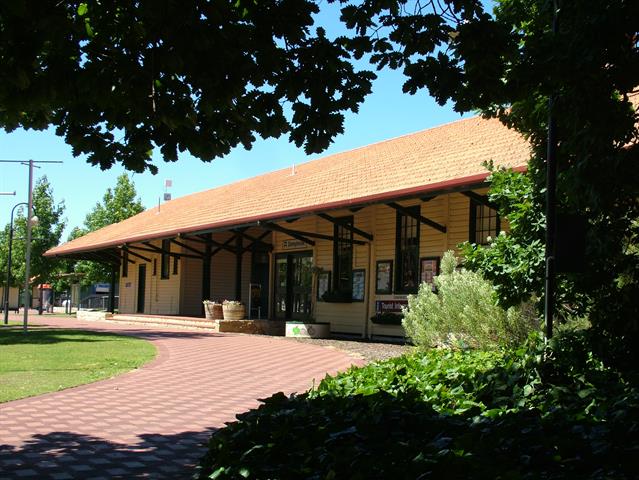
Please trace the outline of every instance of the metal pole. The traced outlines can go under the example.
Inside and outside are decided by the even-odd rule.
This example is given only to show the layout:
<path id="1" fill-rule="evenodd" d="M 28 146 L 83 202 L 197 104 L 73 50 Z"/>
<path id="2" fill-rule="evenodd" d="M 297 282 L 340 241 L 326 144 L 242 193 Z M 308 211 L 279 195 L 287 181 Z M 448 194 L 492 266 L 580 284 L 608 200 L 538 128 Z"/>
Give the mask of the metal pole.
<path id="1" fill-rule="evenodd" d="M 109 296 L 109 302 L 110 306 L 109 310 L 112 315 L 115 311 L 115 291 L 116 271 L 116 267 L 112 265 L 111 274 L 111 284 Z"/>
<path id="2" fill-rule="evenodd" d="M 19 206 L 26 205 L 28 204 L 24 202 L 22 202 L 17 204 L 12 208 L 10 218 L 9 244 L 8 245 L 7 272 L 6 285 L 5 285 L 3 302 L 4 308 L 4 324 L 7 325 L 8 323 L 9 297 L 9 289 L 11 278 L 12 256 L 13 230 L 13 222 L 15 209 Z"/>
<path id="3" fill-rule="evenodd" d="M 3 301 L 4 309 L 3 313 L 4 317 L 4 324 L 8 325 L 9 298 L 9 292 L 11 276 L 12 251 L 13 229 L 13 209 L 11 215 L 11 220 L 9 234 L 8 254 L 7 263 L 7 276 L 4 291 L 4 297 Z"/>
<path id="4" fill-rule="evenodd" d="M 554 87 L 548 101 L 549 115 L 548 119 L 547 142 L 546 187 L 546 216 L 545 277 L 545 303 L 544 308 L 545 334 L 546 340 L 553 337 L 553 324 L 556 280 L 555 263 L 556 204 L 557 157 L 557 149 L 555 105 L 555 92 Z M 558 29 L 557 10 L 557 0 L 553 0 L 553 22 L 552 27 L 553 35 L 556 35 Z"/>
<path id="5" fill-rule="evenodd" d="M 25 333 L 27 332 L 28 318 L 28 312 L 29 302 L 26 300 L 30 298 L 29 284 L 30 286 L 30 271 L 31 249 L 31 220 L 33 216 L 33 194 L 32 190 L 33 178 L 33 160 L 29 160 L 29 174 L 28 197 L 28 209 L 26 227 L 27 234 L 26 243 L 26 254 L 25 277 L 25 304 L 23 322 L 23 329 Z"/>
<path id="6" fill-rule="evenodd" d="M 211 273 L 212 251 L 212 246 L 211 242 L 213 234 L 209 233 L 205 235 L 205 241 L 206 241 L 202 258 L 202 291 L 201 296 L 202 302 L 205 300 L 212 300 L 211 295 Z M 201 315 L 205 315 L 204 306 L 202 303 L 201 310 Z"/>

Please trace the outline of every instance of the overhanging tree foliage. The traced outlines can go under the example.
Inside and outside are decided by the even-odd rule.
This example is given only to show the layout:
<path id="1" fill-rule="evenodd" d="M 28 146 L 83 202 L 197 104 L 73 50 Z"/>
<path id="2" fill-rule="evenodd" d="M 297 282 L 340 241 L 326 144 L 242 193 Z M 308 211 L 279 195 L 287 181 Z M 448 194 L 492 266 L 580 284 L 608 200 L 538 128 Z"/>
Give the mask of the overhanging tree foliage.
<path id="1" fill-rule="evenodd" d="M 370 89 L 374 74 L 355 71 L 342 41 L 328 39 L 322 29 L 311 30 L 318 6 L 310 0 L 228 0 L 212 2 L 201 0 L 127 0 L 43 1 L 0 2 L 0 126 L 9 131 L 19 127 L 41 129 L 52 125 L 72 148 L 74 155 L 88 154 L 88 161 L 105 169 L 119 161 L 133 171 L 158 170 L 150 161 L 152 149 L 159 146 L 165 161 L 177 161 L 179 152 L 187 151 L 205 161 L 224 155 L 239 143 L 249 149 L 258 135 L 264 138 L 290 133 L 290 139 L 310 153 L 325 150 L 334 136 L 343 131 L 343 112 L 356 109 Z M 287 117 L 285 104 L 293 111 Z"/>

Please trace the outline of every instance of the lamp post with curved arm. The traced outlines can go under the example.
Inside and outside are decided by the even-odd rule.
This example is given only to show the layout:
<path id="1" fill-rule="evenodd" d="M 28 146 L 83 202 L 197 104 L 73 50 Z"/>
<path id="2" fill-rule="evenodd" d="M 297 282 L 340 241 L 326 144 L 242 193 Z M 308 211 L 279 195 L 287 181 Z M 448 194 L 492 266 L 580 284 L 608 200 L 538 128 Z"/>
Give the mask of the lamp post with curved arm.
<path id="1" fill-rule="evenodd" d="M 3 308 L 4 306 L 4 325 L 8 324 L 9 300 L 9 290 L 11 279 L 12 255 L 12 248 L 14 229 L 14 213 L 17 207 L 22 206 L 28 206 L 28 202 L 20 202 L 13 207 L 11 211 L 8 248 L 7 265 L 7 276 L 4 291 Z M 28 222 L 33 222 L 37 217 L 28 218 Z M 26 299 L 25 301 L 25 309 L 26 307 Z"/>

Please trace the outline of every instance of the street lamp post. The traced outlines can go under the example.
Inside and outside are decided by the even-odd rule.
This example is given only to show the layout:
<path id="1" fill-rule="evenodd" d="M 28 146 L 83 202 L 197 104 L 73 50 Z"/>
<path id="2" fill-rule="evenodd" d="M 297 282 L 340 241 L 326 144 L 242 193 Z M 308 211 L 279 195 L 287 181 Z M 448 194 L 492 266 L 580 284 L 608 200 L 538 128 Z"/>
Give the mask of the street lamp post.
<path id="1" fill-rule="evenodd" d="M 11 211 L 10 222 L 9 239 L 8 246 L 7 269 L 7 275 L 6 282 L 4 290 L 4 297 L 3 301 L 4 309 L 4 324 L 7 325 L 8 323 L 9 297 L 9 290 L 11 278 L 12 255 L 13 229 L 13 222 L 15 209 L 20 206 L 28 206 L 28 202 L 22 202 L 17 204 L 13 207 Z"/>

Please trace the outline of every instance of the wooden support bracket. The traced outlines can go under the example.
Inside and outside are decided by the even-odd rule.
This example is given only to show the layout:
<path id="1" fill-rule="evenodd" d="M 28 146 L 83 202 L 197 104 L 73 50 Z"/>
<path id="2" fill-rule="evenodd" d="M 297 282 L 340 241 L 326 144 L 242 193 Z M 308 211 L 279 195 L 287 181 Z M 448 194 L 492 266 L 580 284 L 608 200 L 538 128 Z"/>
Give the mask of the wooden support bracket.
<path id="1" fill-rule="evenodd" d="M 420 214 L 416 214 L 409 209 L 398 204 L 394 202 L 390 202 L 386 205 L 403 214 L 411 217 L 415 219 L 423 224 L 427 225 L 443 233 L 447 232 L 446 226 L 440 224 L 432 220 L 427 218 Z"/>

